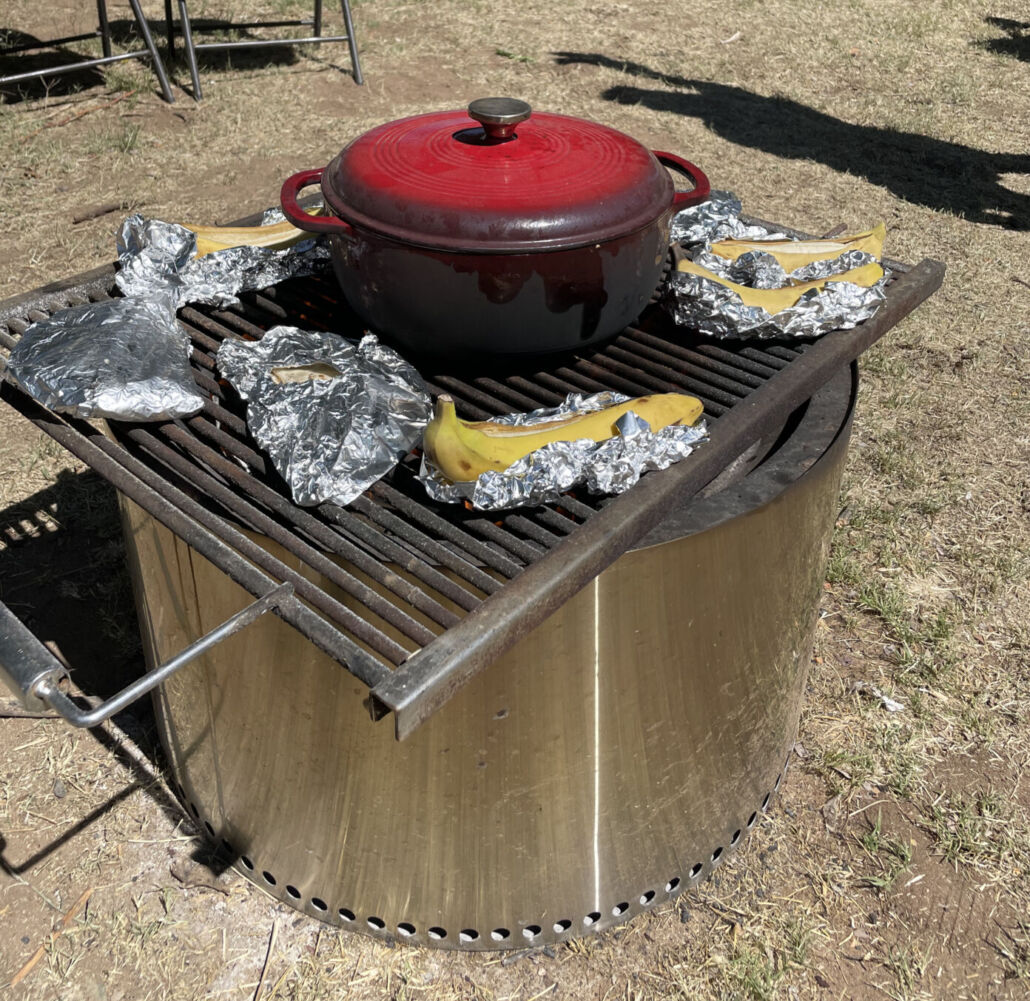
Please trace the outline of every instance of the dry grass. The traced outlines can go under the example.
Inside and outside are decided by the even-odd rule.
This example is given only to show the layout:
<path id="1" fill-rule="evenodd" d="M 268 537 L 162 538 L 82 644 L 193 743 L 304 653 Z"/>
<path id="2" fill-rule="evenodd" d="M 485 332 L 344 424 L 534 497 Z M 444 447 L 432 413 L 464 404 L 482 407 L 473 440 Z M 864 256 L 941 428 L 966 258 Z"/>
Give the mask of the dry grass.
<path id="1" fill-rule="evenodd" d="M 205 103 L 162 104 L 145 64 L 121 64 L 89 89 L 0 105 L 0 298 L 111 259 L 116 215 L 71 225 L 79 211 L 118 200 L 166 218 L 224 221 L 275 202 L 279 181 L 292 170 L 322 164 L 347 140 L 380 121 L 494 92 L 526 96 L 537 106 L 601 120 L 701 163 L 717 186 L 737 190 L 749 211 L 810 230 L 887 220 L 890 254 L 907 260 L 936 255 L 949 265 L 945 287 L 868 356 L 795 767 L 776 808 L 744 852 L 697 892 L 613 932 L 554 950 L 508 959 L 393 949 L 301 920 L 234 875 L 222 877 L 228 894 L 175 881 L 168 867 L 198 845 L 151 769 L 147 731 L 116 747 L 48 721 L 0 721 L 0 836 L 9 874 L 0 878 L 0 984 L 10 980 L 86 887 L 95 895 L 12 998 L 252 998 L 268 956 L 261 998 L 536 999 L 1025 998 L 1029 990 L 1030 796 L 1024 777 L 1030 753 L 1030 473 L 1030 277 L 1025 269 L 1030 208 L 1030 63 L 1019 33 L 990 18 L 1026 22 L 1022 4 L 854 2 L 842 5 L 702 1 L 685 8 L 597 3 L 363 2 L 354 5 L 368 85 L 357 89 L 343 72 L 345 53 L 328 48 L 205 70 Z M 30 540 L 54 520 L 57 538 L 83 522 L 81 480 L 48 494 L 72 462 L 7 412 L 0 419 L 0 510 Z M 9 0 L 0 27 L 47 34 L 49 15 L 25 0 Z M 110 556 L 90 578 L 84 554 L 77 565 L 46 564 L 69 587 L 92 591 L 114 566 Z M 98 593 L 116 642 L 126 596 L 114 586 Z M 851 686 L 865 680 L 905 705 L 895 714 Z M 257 5 L 210 0 L 193 17 L 256 11 Z M 86 534 L 106 531 L 87 519 L 71 548 L 87 553 Z M 60 18 L 90 18 L 69 0 Z M 0 598 L 23 579 L 1 579 Z M 281 0 L 268 13 L 307 6 Z"/>

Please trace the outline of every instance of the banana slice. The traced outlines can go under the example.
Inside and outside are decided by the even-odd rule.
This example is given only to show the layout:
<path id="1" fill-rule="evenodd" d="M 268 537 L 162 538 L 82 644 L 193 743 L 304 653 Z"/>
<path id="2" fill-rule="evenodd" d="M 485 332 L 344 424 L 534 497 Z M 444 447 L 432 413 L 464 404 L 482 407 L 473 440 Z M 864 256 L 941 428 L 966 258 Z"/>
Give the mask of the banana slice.
<path id="1" fill-rule="evenodd" d="M 771 254 L 788 274 L 813 262 L 834 259 L 846 251 L 856 250 L 868 253 L 878 261 L 881 259 L 886 227 L 882 222 L 871 230 L 824 240 L 809 240 L 805 241 L 777 240 L 768 241 L 727 239 L 711 244 L 710 249 L 715 255 L 731 261 L 748 252 L 757 251 Z"/>
<path id="2" fill-rule="evenodd" d="M 884 276 L 883 268 L 877 263 L 873 262 L 827 278 L 775 289 L 755 289 L 729 281 L 688 259 L 678 261 L 677 270 L 711 280 L 735 292 L 746 305 L 760 307 L 773 316 L 785 309 L 795 305 L 804 293 L 813 289 L 820 290 L 828 283 L 847 282 L 869 288 Z"/>

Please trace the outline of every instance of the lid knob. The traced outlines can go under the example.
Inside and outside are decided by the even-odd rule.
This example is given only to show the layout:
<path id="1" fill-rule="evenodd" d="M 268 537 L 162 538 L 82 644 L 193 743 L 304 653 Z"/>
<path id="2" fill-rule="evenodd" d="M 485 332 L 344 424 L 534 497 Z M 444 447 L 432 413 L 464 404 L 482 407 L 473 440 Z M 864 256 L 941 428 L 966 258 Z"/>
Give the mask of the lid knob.
<path id="1" fill-rule="evenodd" d="M 525 101 L 503 97 L 491 97 L 474 100 L 468 106 L 468 115 L 482 124 L 487 135 L 492 139 L 507 139 L 512 136 L 516 125 L 528 119 L 531 115 L 531 106 Z"/>

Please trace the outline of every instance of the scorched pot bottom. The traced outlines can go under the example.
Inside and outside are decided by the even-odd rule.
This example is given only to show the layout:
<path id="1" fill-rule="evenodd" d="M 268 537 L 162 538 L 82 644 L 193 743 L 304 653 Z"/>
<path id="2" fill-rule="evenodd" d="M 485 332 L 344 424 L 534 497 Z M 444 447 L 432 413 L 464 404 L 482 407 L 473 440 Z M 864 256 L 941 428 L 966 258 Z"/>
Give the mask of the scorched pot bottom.
<path id="1" fill-rule="evenodd" d="M 855 366 L 839 375 L 802 408 L 766 459 L 737 484 L 669 513 L 663 523 L 468 685 L 404 742 L 395 741 L 392 726 L 370 724 L 366 688 L 284 622 L 266 615 L 167 681 L 156 697 L 158 722 L 180 796 L 213 841 L 234 853 L 239 871 L 271 894 L 314 918 L 369 934 L 443 948 L 496 949 L 559 941 L 611 926 L 684 891 L 721 864 L 753 828 L 778 786 L 796 730 L 857 383 Z M 124 500 L 126 532 L 149 666 L 159 664 L 240 608 L 250 596 L 140 508 Z M 297 560 L 266 538 L 248 533 L 293 567 Z M 345 603 L 353 601 L 323 578 L 317 582 Z"/>

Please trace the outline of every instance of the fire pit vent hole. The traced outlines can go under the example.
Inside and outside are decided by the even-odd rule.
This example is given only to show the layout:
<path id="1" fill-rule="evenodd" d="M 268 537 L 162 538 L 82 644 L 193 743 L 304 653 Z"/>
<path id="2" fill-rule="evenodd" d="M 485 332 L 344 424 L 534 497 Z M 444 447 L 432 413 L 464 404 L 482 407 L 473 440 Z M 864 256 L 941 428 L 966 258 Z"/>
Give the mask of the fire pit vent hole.
<path id="1" fill-rule="evenodd" d="M 254 864 L 252 860 L 247 856 L 241 856 L 240 860 L 244 867 L 249 871 L 254 871 Z"/>
<path id="2" fill-rule="evenodd" d="M 271 873 L 267 871 L 262 871 L 262 877 L 266 883 L 270 886 L 275 886 L 277 882 L 275 878 Z"/>
<path id="3" fill-rule="evenodd" d="M 640 904 L 643 906 L 647 906 L 651 904 L 655 898 L 655 890 L 649 890 L 640 895 Z"/>
<path id="4" fill-rule="evenodd" d="M 462 929 L 459 934 L 459 941 L 465 943 L 470 943 L 479 939 L 479 932 L 475 929 Z"/>
<path id="5" fill-rule="evenodd" d="M 527 925 L 522 932 L 523 936 L 528 940 L 533 940 L 541 934 L 541 926 L 537 925 Z"/>
<path id="6" fill-rule="evenodd" d="M 381 918 L 375 915 L 367 917 L 367 925 L 374 930 L 380 931 L 384 929 L 386 922 Z"/>
<path id="7" fill-rule="evenodd" d="M 628 902 L 620 902 L 612 908 L 612 915 L 616 917 L 620 916 L 626 912 L 629 908 Z"/>
<path id="8" fill-rule="evenodd" d="M 316 910 L 323 913 L 328 910 L 327 904 L 322 899 L 314 896 L 311 900 L 312 907 Z"/>
<path id="9" fill-rule="evenodd" d="M 591 926 L 595 924 L 600 920 L 601 916 L 600 912 L 594 911 L 584 916 L 583 921 L 584 926 Z"/>
<path id="10" fill-rule="evenodd" d="M 778 776 L 775 782 L 774 787 L 774 792 L 778 791 L 781 785 L 783 777 L 782 771 Z"/>
<path id="11" fill-rule="evenodd" d="M 757 819 L 757 810 L 750 815 L 750 816 L 746 825 L 748 829 L 752 829 Z"/>
<path id="12" fill-rule="evenodd" d="M 769 803 L 771 799 L 771 793 L 767 793 L 764 798 L 761 807 L 761 811 L 764 812 L 767 810 Z"/>
<path id="13" fill-rule="evenodd" d="M 491 938 L 495 941 L 506 941 L 510 936 L 510 931 L 506 928 L 496 928 L 491 933 Z"/>
<path id="14" fill-rule="evenodd" d="M 341 919 L 347 922 L 353 922 L 355 919 L 355 913 L 348 908 L 342 907 L 338 909 L 338 914 Z"/>
<path id="15" fill-rule="evenodd" d="M 440 927 L 430 927 L 427 933 L 430 939 L 437 940 L 441 940 L 446 939 L 447 935 L 446 930 Z"/>
<path id="16" fill-rule="evenodd" d="M 212 825 L 209 821 L 205 821 L 204 826 L 209 836 L 213 839 L 215 838 L 215 831 Z"/>
<path id="17" fill-rule="evenodd" d="M 741 829 L 737 829 L 733 834 L 730 840 L 730 847 L 735 846 L 739 841 L 742 833 Z"/>
<path id="18" fill-rule="evenodd" d="M 717 863 L 721 857 L 723 852 L 723 847 L 719 845 L 712 854 L 711 859 L 713 864 Z"/>
<path id="19" fill-rule="evenodd" d="M 698 863 L 694 864 L 690 871 L 690 878 L 695 879 L 699 876 L 701 872 L 703 867 L 702 863 Z"/>
<path id="20" fill-rule="evenodd" d="M 569 930 L 572 925 L 572 921 L 568 919 L 563 919 L 554 923 L 553 928 L 555 934 L 560 934 Z"/>
<path id="21" fill-rule="evenodd" d="M 286 890 L 287 894 L 294 900 L 299 900 L 301 896 L 299 890 L 295 887 L 291 885 L 287 885 Z"/>
<path id="22" fill-rule="evenodd" d="M 416 929 L 414 925 L 408 922 L 403 922 L 398 925 L 398 933 L 404 937 L 411 937 L 416 933 Z"/>
<path id="23" fill-rule="evenodd" d="M 680 883 L 680 877 L 673 877 L 666 885 L 665 889 L 667 893 L 672 893 L 679 887 Z"/>

